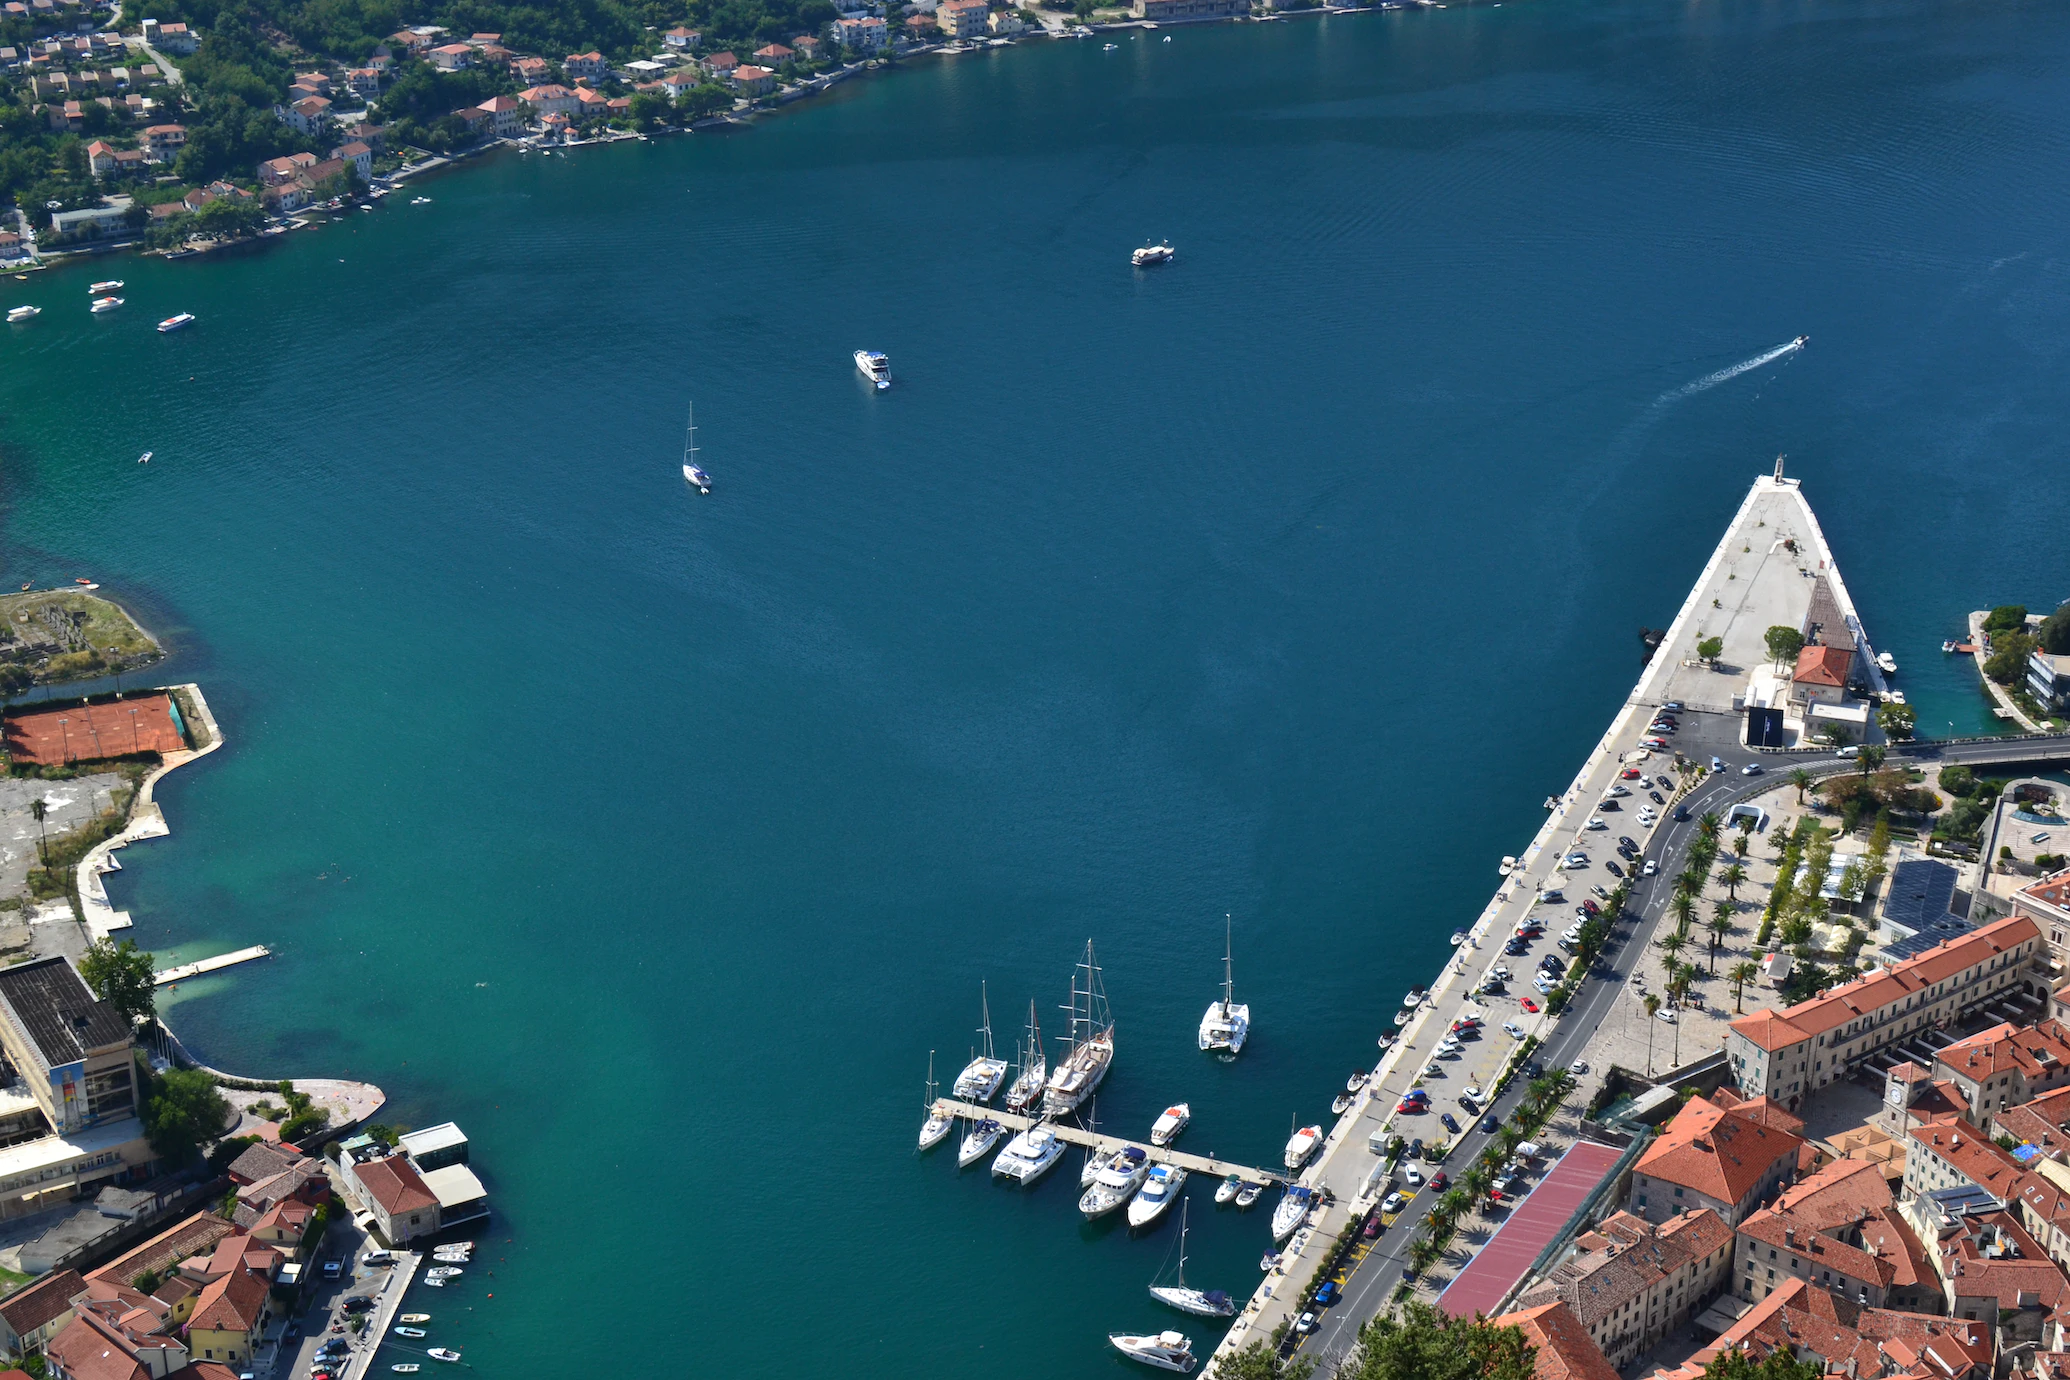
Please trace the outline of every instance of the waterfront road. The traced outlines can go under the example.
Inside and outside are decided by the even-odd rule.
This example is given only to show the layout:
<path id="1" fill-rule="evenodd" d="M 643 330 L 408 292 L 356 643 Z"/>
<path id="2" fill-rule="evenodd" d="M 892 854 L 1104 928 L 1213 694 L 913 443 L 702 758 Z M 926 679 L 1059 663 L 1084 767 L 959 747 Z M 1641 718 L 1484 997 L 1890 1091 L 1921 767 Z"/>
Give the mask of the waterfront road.
<path id="1" fill-rule="evenodd" d="M 1658 863 L 1658 876 L 1636 878 L 1625 911 L 1603 955 L 1561 1017 L 1543 1027 L 1544 1042 L 1534 1055 L 1549 1070 L 1571 1065 L 1610 1014 L 1641 953 L 1653 940 L 1704 813 L 1723 814 L 1736 802 L 1777 787 L 1777 779 L 1800 767 L 1820 778 L 1858 769 L 1855 763 L 1825 752 L 1755 754 L 1737 744 L 1737 716 L 1688 714 L 1676 745 L 1684 755 L 1707 766 L 1713 752 L 1727 763 L 1725 770 L 1705 776 L 1682 800 L 1690 818 L 1677 821 L 1671 812 L 1646 844 L 1645 857 Z M 1338 1305 L 1326 1311 L 1302 1352 L 1319 1360 L 1318 1375 L 1329 1376 L 1346 1356 L 1362 1324 L 1384 1309 L 1403 1277 L 1407 1252 L 1436 1196 L 1427 1190 L 1418 1193 L 1352 1270 Z M 2070 762 L 2070 734 L 1957 742 L 1892 744 L 1886 766 L 1913 765 L 1929 772 L 1946 765 L 2029 767 Z M 1490 1138 L 1462 1115 L 1467 1133 L 1443 1165 L 1452 1174 L 1471 1163 Z M 1527 1081 L 1520 1076 L 1490 1110 L 1506 1119 L 1513 1111 Z M 1458 1112 L 1455 1094 L 1432 1085 L 1433 1108 Z M 1539 959 L 1535 950 L 1513 964 L 1520 975 Z M 1491 1041 L 1504 1042 L 1499 1019 L 1491 1019 Z M 1739 768 L 1758 760 L 1763 774 L 1748 777 Z M 1407 1061 L 1399 1078 L 1413 1077 L 1418 1063 Z"/>

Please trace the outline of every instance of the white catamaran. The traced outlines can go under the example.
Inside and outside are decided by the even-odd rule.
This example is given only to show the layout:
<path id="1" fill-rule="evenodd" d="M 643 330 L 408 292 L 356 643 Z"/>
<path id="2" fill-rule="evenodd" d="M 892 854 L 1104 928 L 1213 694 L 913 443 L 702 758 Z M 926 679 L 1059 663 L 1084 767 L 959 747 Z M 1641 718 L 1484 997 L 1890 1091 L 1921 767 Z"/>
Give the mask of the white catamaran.
<path id="1" fill-rule="evenodd" d="M 1186 1205 L 1182 1203 L 1182 1224 L 1179 1242 L 1179 1258 L 1176 1283 L 1172 1285 L 1150 1285 L 1149 1292 L 1157 1299 L 1184 1312 L 1204 1317 L 1230 1317 L 1235 1313 L 1236 1303 L 1226 1292 L 1218 1290 L 1203 1291 L 1186 1286 L 1184 1279 L 1187 1227 Z"/>
<path id="2" fill-rule="evenodd" d="M 1047 1077 L 1046 1057 L 1042 1048 L 1042 1039 L 1034 1003 L 1031 999 L 1025 1044 L 1019 1047 L 1018 1072 L 1006 1095 L 1006 1109 L 1017 1113 L 1026 1112 L 1041 1102 Z"/>
<path id="3" fill-rule="evenodd" d="M 957 1098 L 982 1104 L 990 1102 L 997 1094 L 1008 1068 L 1006 1061 L 995 1057 L 993 1036 L 989 1018 L 988 991 L 981 981 L 982 1024 L 979 1030 L 982 1040 L 982 1054 L 976 1054 L 955 1081 L 952 1091 Z"/>
<path id="4" fill-rule="evenodd" d="M 1110 1068 L 1115 1051 L 1114 1026 L 1090 938 L 1083 958 L 1073 975 L 1070 1004 L 1065 1008 L 1071 1015 L 1070 1035 L 1062 1037 L 1070 1049 L 1065 1059 L 1051 1071 L 1044 1097 L 1044 1114 L 1053 1117 L 1074 1111 L 1099 1085 Z"/>
<path id="5" fill-rule="evenodd" d="M 1198 1039 L 1202 1051 L 1225 1052 L 1232 1056 L 1240 1052 L 1248 1036 L 1250 1018 L 1248 1004 L 1238 1004 L 1233 1002 L 1233 974 L 1230 921 L 1225 915 L 1225 976 L 1222 999 L 1210 1004 L 1200 1024 Z"/>

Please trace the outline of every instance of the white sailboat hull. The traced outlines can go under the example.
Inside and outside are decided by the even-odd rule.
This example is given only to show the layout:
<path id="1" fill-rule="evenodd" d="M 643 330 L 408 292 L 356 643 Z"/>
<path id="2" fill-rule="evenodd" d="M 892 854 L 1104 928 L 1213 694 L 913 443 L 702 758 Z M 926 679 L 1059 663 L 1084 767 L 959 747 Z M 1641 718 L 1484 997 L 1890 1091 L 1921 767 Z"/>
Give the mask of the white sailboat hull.
<path id="1" fill-rule="evenodd" d="M 973 1127 L 966 1135 L 959 1148 L 958 1161 L 959 1168 L 966 1168 L 990 1153 L 1004 1134 L 1005 1128 L 995 1122 L 985 1122 Z"/>
<path id="2" fill-rule="evenodd" d="M 952 1089 L 955 1096 L 962 1100 L 984 1104 L 989 1103 L 997 1094 L 1008 1070 L 1007 1061 L 982 1057 L 972 1061 L 957 1078 Z"/>
<path id="3" fill-rule="evenodd" d="M 1248 1037 L 1250 1017 L 1247 1003 L 1228 1004 L 1217 1001 L 1210 1004 L 1200 1023 L 1198 1041 L 1200 1050 L 1233 1054 L 1239 1053 Z"/>
<path id="4" fill-rule="evenodd" d="M 1150 1286 L 1149 1293 L 1170 1306 L 1193 1315 L 1207 1317 L 1232 1317 L 1235 1309 L 1233 1300 L 1223 1296 L 1219 1302 L 1210 1301 L 1202 1290 L 1171 1286 Z"/>

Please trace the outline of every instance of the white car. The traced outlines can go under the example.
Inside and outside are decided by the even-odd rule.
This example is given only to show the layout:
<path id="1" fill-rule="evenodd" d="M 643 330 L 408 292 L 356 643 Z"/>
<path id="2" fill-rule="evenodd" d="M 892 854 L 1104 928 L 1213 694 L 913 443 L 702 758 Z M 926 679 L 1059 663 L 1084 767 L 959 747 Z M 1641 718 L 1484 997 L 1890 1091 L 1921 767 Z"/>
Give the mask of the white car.
<path id="1" fill-rule="evenodd" d="M 1585 828 L 1592 831 L 1607 830 L 1607 823 L 1599 816 L 1593 816 L 1588 821 Z"/>
<path id="2" fill-rule="evenodd" d="M 1477 1085 L 1470 1085 L 1461 1092 L 1462 1099 L 1470 1099 L 1478 1102 L 1483 1094 Z"/>
<path id="3" fill-rule="evenodd" d="M 1527 1033 L 1514 1022 L 1506 1022 L 1503 1028 L 1506 1033 L 1515 1039 L 1524 1039 Z"/>
<path id="4" fill-rule="evenodd" d="M 1562 868 L 1566 870 L 1580 870 L 1589 867 L 1589 859 L 1584 855 L 1574 855 L 1563 861 Z"/>
<path id="5" fill-rule="evenodd" d="M 1658 864 L 1656 860 L 1652 859 L 1647 859 L 1644 865 L 1643 875 L 1650 877 L 1658 874 Z"/>
<path id="6" fill-rule="evenodd" d="M 1630 796 L 1630 791 L 1623 784 L 1615 784 L 1608 790 L 1607 794 L 1612 797 L 1621 798 Z"/>
<path id="7" fill-rule="evenodd" d="M 1448 1037 L 1437 1046 L 1436 1054 L 1441 1057 L 1460 1053 L 1463 1047 L 1456 1038 Z"/>
<path id="8" fill-rule="evenodd" d="M 1412 1164 L 1405 1167 L 1403 1171 L 1403 1178 L 1409 1185 L 1420 1187 L 1424 1182 L 1424 1176 L 1419 1168 Z"/>
<path id="9" fill-rule="evenodd" d="M 1511 971 L 1503 964 L 1498 963 L 1488 970 L 1491 975 L 1500 979 L 1507 980 L 1512 976 Z"/>
<path id="10" fill-rule="evenodd" d="M 1383 1212 L 1398 1213 L 1406 1206 L 1407 1199 L 1399 1192 L 1391 1192 L 1383 1201 L 1381 1206 Z"/>
<path id="11" fill-rule="evenodd" d="M 1534 986 L 1543 994 L 1549 994 L 1560 985 L 1559 980 L 1545 973 L 1540 973 L 1534 980 Z"/>
<path id="12" fill-rule="evenodd" d="M 1586 1075 L 1589 1071 L 1589 1066 L 1586 1061 L 1577 1059 L 1569 1067 L 1569 1072 L 1576 1076 Z"/>
<path id="13" fill-rule="evenodd" d="M 1672 1024 L 1677 1022 L 1677 1018 L 1673 1009 L 1664 1007 L 1657 1012 L 1659 1020 Z"/>

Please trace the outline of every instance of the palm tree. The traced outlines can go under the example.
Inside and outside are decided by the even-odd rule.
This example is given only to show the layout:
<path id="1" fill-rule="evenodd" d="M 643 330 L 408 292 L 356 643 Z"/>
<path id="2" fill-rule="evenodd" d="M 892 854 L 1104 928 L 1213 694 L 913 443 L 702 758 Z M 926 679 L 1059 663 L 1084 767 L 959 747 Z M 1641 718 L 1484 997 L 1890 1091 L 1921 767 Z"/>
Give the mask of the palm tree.
<path id="1" fill-rule="evenodd" d="M 1743 864 L 1735 862 L 1721 869 L 1716 878 L 1720 884 L 1725 885 L 1732 900 L 1736 901 L 1736 886 L 1747 881 L 1747 871 Z"/>
<path id="2" fill-rule="evenodd" d="M 1492 1171 L 1484 1161 L 1476 1161 L 1466 1172 L 1459 1182 L 1460 1189 L 1467 1194 L 1472 1201 L 1477 1203 L 1483 1199 L 1494 1181 Z"/>
<path id="3" fill-rule="evenodd" d="M 1884 747 L 1874 745 L 1861 747 L 1857 758 L 1862 774 L 1866 777 L 1881 766 L 1887 753 Z"/>
<path id="4" fill-rule="evenodd" d="M 1474 1199 L 1462 1186 L 1455 1186 L 1440 1199 L 1437 1208 L 1447 1214 L 1450 1219 L 1455 1220 L 1463 1216 L 1471 1209 Z"/>
<path id="5" fill-rule="evenodd" d="M 1676 918 L 1677 930 L 1686 937 L 1686 932 L 1695 908 L 1695 901 L 1689 893 L 1677 892 L 1670 902 L 1669 911 Z"/>
<path id="6" fill-rule="evenodd" d="M 1693 863 L 1677 877 L 1677 890 L 1693 897 L 1700 894 L 1706 877 L 1706 864 Z"/>
<path id="7" fill-rule="evenodd" d="M 1729 902 L 1720 902 L 1708 926 L 1711 938 L 1710 945 L 1711 972 L 1715 976 L 1717 951 L 1732 934 L 1734 913 Z"/>
<path id="8" fill-rule="evenodd" d="M 47 804 L 43 798 L 37 797 L 30 801 L 30 810 L 39 827 L 39 854 L 46 868 L 48 867 L 47 842 L 44 826 L 47 813 Z"/>
<path id="9" fill-rule="evenodd" d="M 1647 1072 L 1650 1078 L 1653 1070 L 1651 1056 L 1655 1018 L 1661 1005 L 1660 997 L 1649 993 L 1643 999 L 1643 1004 L 1648 1020 Z"/>
<path id="10" fill-rule="evenodd" d="M 1735 1014 L 1742 1014 L 1742 998 L 1744 986 L 1759 976 L 1759 966 L 1751 961 L 1742 961 L 1729 969 L 1728 976 L 1734 985 Z"/>
<path id="11" fill-rule="evenodd" d="M 1812 778 L 1809 772 L 1800 766 L 1793 770 L 1788 778 L 1790 783 L 1797 791 L 1797 802 L 1800 807 L 1805 804 L 1805 792 L 1812 782 Z"/>
<path id="12" fill-rule="evenodd" d="M 1732 846 L 1735 855 L 1739 858 L 1744 859 L 1750 851 L 1750 843 L 1749 834 L 1743 829 L 1733 837 Z"/>
<path id="13" fill-rule="evenodd" d="M 1715 811 L 1707 811 L 1700 818 L 1698 824 L 1698 835 L 1706 841 L 1714 841 L 1718 838 L 1721 828 L 1721 820 Z"/>
<path id="14" fill-rule="evenodd" d="M 1680 932 L 1671 932 L 1657 941 L 1658 946 L 1663 950 L 1667 957 L 1670 967 L 1687 942 Z"/>
<path id="15" fill-rule="evenodd" d="M 1426 1271 L 1438 1258 L 1439 1253 L 1436 1247 L 1426 1240 L 1418 1239 L 1409 1246 L 1408 1254 L 1411 1267 L 1419 1275 Z"/>

